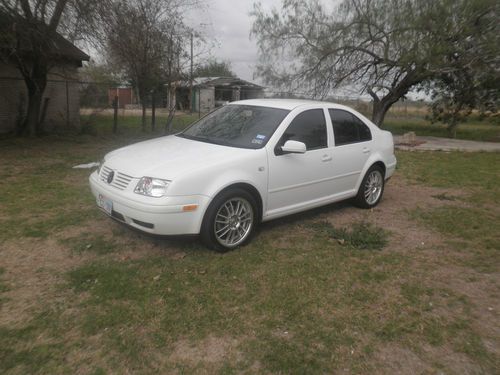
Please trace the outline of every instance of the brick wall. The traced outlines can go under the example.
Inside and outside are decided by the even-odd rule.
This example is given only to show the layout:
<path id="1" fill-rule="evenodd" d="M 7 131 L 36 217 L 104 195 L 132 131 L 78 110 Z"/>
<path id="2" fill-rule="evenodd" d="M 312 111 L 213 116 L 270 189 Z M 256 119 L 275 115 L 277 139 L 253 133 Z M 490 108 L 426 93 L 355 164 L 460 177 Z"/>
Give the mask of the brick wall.
<path id="1" fill-rule="evenodd" d="M 46 97 L 49 99 L 44 124 L 44 128 L 49 131 L 59 128 L 74 128 L 79 129 L 80 125 L 80 116 L 79 112 L 80 106 L 79 83 L 75 82 L 78 78 L 76 65 L 65 64 L 53 69 L 49 75 L 47 84 L 42 102 L 42 107 Z M 7 133 L 15 131 L 17 122 L 19 119 L 21 109 L 22 116 L 26 115 L 27 102 L 28 100 L 26 87 L 21 75 L 13 65 L 0 62 L 0 133 Z"/>

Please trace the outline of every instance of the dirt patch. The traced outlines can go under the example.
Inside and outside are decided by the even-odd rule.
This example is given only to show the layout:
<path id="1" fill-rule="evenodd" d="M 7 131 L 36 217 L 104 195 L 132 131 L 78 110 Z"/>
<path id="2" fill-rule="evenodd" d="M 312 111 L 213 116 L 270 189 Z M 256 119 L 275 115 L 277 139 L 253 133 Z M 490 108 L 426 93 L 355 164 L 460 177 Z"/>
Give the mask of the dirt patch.
<path id="1" fill-rule="evenodd" d="M 33 311 L 44 306 L 47 302 L 58 298 L 55 293 L 56 286 L 64 280 L 65 272 L 87 260 L 80 257 L 73 256 L 69 250 L 59 244 L 57 240 L 53 239 L 44 240 L 25 238 L 3 242 L 0 252 L 2 259 L 2 266 L 5 270 L 4 279 L 9 290 L 3 294 L 6 299 L 0 311 L 0 325 L 16 325 L 24 322 L 31 317 Z"/>
<path id="2" fill-rule="evenodd" d="M 231 337 L 223 337 L 209 336 L 204 339 L 195 342 L 191 342 L 187 340 L 181 340 L 176 342 L 169 357 L 169 361 L 173 363 L 184 364 L 191 366 L 206 365 L 210 366 L 211 370 L 215 370 L 214 366 L 217 368 L 225 362 L 236 363 L 241 359 L 242 355 L 238 348 L 239 340 Z"/>
<path id="3" fill-rule="evenodd" d="M 399 346 L 395 344 L 386 345 L 378 350 L 375 357 L 380 366 L 384 370 L 377 373 L 384 374 L 390 373 L 403 375 L 424 374 L 428 374 L 435 373 L 435 369 L 428 364 L 438 362 L 447 367 L 447 373 L 462 374 L 477 374 L 482 373 L 481 368 L 471 363 L 469 359 L 463 354 L 454 352 L 445 348 L 429 347 L 424 347 L 418 354 L 410 349 Z"/>
<path id="4" fill-rule="evenodd" d="M 382 201 L 375 208 L 368 210 L 358 209 L 348 202 L 342 202 L 294 216 L 295 220 L 311 219 L 315 221 L 326 220 L 336 227 L 348 227 L 354 223 L 361 222 L 367 222 L 387 230 L 391 233 L 388 249 L 406 253 L 425 248 L 441 246 L 444 240 L 443 236 L 420 226 L 409 217 L 409 212 L 415 208 L 428 209 L 448 205 L 464 205 L 462 201 L 443 200 L 435 197 L 447 196 L 460 197 L 465 195 L 463 191 L 452 189 L 442 189 L 410 185 L 401 179 L 393 178 L 387 183 Z M 282 238 L 275 241 L 283 241 Z"/>
<path id="5" fill-rule="evenodd" d="M 409 375 L 427 373 L 432 373 L 432 368 L 427 365 L 424 361 L 411 350 L 394 345 L 387 345 L 379 350 L 376 357 L 379 359 L 381 366 L 384 370 L 379 373 L 390 373 L 404 375 Z"/>
<path id="6" fill-rule="evenodd" d="M 481 274 L 469 269 L 464 268 L 451 265 L 444 267 L 440 267 L 430 272 L 429 276 L 434 282 L 435 287 L 439 287 L 451 290 L 462 296 L 466 297 L 468 302 L 467 308 L 471 310 L 473 316 L 478 317 L 471 322 L 472 327 L 483 339 L 483 343 L 488 350 L 500 358 L 500 300 L 498 297 L 500 293 L 500 286 L 498 283 L 498 274 Z M 450 317 L 457 314 L 457 311 L 448 309 L 441 313 L 445 316 Z"/>

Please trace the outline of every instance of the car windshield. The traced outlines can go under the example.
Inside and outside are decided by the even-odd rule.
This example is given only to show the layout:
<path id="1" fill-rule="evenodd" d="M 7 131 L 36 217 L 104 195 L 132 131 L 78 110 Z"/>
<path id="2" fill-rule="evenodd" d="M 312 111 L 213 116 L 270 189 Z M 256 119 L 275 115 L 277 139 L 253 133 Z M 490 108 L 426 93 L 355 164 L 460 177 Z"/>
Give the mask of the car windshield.
<path id="1" fill-rule="evenodd" d="M 243 105 L 238 105 L 226 105 L 212 112 L 195 123 L 182 132 L 177 136 L 195 140 L 212 143 L 235 147 L 257 149 L 263 147 L 272 135 L 278 126 L 289 112 L 288 110 L 257 106 Z"/>

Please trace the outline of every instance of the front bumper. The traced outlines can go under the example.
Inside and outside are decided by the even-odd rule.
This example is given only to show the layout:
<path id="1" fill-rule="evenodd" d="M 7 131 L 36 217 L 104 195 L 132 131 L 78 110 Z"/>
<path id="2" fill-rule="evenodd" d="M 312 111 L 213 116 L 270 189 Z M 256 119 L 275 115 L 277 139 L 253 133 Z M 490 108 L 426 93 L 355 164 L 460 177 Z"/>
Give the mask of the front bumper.
<path id="1" fill-rule="evenodd" d="M 131 191 L 121 191 L 114 188 L 99 180 L 97 172 L 90 174 L 89 181 L 92 193 L 98 201 L 100 196 L 106 198 L 112 202 L 112 217 L 142 231 L 154 234 L 163 235 L 172 235 L 195 234 L 199 234 L 204 213 L 210 202 L 210 198 L 203 195 L 179 196 L 175 196 L 160 198 L 147 197 L 136 194 Z M 195 211 L 185 211 L 185 206 L 198 205 Z"/>

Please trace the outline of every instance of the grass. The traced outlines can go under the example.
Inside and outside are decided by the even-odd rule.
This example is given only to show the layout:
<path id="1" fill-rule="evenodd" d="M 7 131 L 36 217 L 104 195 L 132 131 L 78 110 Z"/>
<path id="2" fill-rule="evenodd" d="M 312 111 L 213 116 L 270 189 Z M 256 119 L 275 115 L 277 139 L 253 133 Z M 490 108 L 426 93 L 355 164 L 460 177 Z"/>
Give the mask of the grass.
<path id="1" fill-rule="evenodd" d="M 81 254 L 85 252 L 91 252 L 96 254 L 101 255 L 112 253 L 117 251 L 120 245 L 116 242 L 111 240 L 104 235 L 95 234 L 95 233 L 86 232 L 77 236 L 66 238 L 60 242 L 68 247 L 77 254 Z"/>
<path id="2" fill-rule="evenodd" d="M 351 266 L 353 256 L 363 260 L 374 257 L 369 253 L 357 254 L 336 244 L 326 247 L 323 238 L 317 238 L 312 231 L 309 238 L 296 240 L 296 246 L 277 253 L 264 238 L 246 248 L 245 262 L 241 263 L 241 255 L 236 252 L 221 257 L 201 249 L 176 263 L 162 257 L 126 263 L 92 263 L 70 272 L 68 282 L 75 292 L 89 294 L 82 307 L 84 312 L 79 323 L 83 332 L 90 335 L 107 330 L 103 339 L 114 347 L 117 337 L 112 333 L 121 332 L 130 343 L 122 348 L 128 357 L 149 358 L 145 343 L 152 340 L 163 350 L 168 350 L 178 340 L 188 336 L 192 340 L 201 340 L 209 335 L 220 337 L 228 336 L 243 340 L 243 349 L 251 359 L 259 360 L 269 370 L 297 373 L 318 370 L 328 367 L 332 350 L 342 358 L 341 347 L 358 346 L 359 339 L 343 329 L 348 326 L 361 332 L 374 330 L 377 323 L 365 318 L 366 307 L 378 299 L 369 286 L 383 283 L 386 278 L 372 275 L 364 262 Z M 132 327 L 149 322 L 147 335 L 132 337 Z M 312 246 L 315 256 L 307 256 L 303 251 L 307 241 Z M 385 267 L 384 256 L 376 257 L 382 274 Z M 363 280 L 361 285 L 344 285 L 344 280 Z M 317 340 L 324 348 L 320 350 L 307 344 Z M 281 335 L 285 333 L 300 340 L 284 341 Z M 326 306 L 335 306 L 335 310 L 322 312 Z M 245 368 L 245 362 L 236 365 Z M 320 257 L 323 261 L 318 263 L 316 257 Z"/>
<path id="3" fill-rule="evenodd" d="M 410 213 L 416 219 L 433 229 L 442 233 L 453 240 L 449 242 L 457 248 L 467 252 L 467 257 L 462 262 L 482 272 L 486 272 L 493 273 L 498 271 L 498 259 L 500 252 L 500 231 L 497 230 L 500 226 L 500 213 L 489 210 L 475 208 L 455 207 L 441 207 L 431 210 L 416 209 Z M 454 239 L 461 239 L 458 242 Z"/>
<path id="4" fill-rule="evenodd" d="M 5 269 L 1 267 L 0 268 L 0 308 L 2 305 L 2 303 L 6 301 L 6 297 L 5 299 L 2 294 L 9 290 L 8 286 L 5 283 L 3 279 L 3 276 L 5 272 Z"/>
<path id="5" fill-rule="evenodd" d="M 442 188 L 459 189 L 463 189 L 470 194 L 469 200 L 474 203 L 491 203 L 500 201 L 500 190 L 497 183 L 500 179 L 500 169 L 495 167 L 500 163 L 500 158 L 498 153 L 462 153 L 458 152 L 442 153 L 438 152 L 434 153 L 422 153 L 416 154 L 401 152 L 397 153 L 398 163 L 398 170 L 410 181 L 414 183 Z"/>
<path id="6" fill-rule="evenodd" d="M 399 168 L 406 178 L 415 183 L 443 188 L 462 190 L 463 196 L 450 195 L 445 193 L 436 195 L 435 199 L 456 202 L 461 206 L 444 206 L 435 208 L 431 210 L 418 208 L 411 211 L 410 216 L 428 227 L 445 235 L 449 240 L 450 245 L 468 254 L 461 262 L 482 272 L 496 272 L 498 268 L 498 260 L 500 248 L 500 233 L 498 229 L 500 225 L 500 215 L 497 204 L 500 200 L 500 190 L 498 186 L 500 179 L 500 170 L 494 167 L 500 164 L 500 154 L 496 153 L 421 153 L 413 156 L 408 153 L 398 153 Z"/>
<path id="7" fill-rule="evenodd" d="M 468 140 L 481 141 L 500 142 L 500 125 L 497 120 L 481 120 L 477 118 L 472 118 L 467 122 L 458 125 L 455 130 L 455 134 L 450 134 L 445 124 L 439 123 L 433 123 L 421 116 L 408 117 L 406 116 L 395 116 L 389 114 L 384 121 L 383 128 L 390 131 L 394 134 L 401 135 L 408 132 L 413 131 L 419 136 L 430 136 L 461 139 Z"/>
<path id="8" fill-rule="evenodd" d="M 500 164 L 500 154 L 418 153 L 398 152 L 398 170 L 393 183 L 408 184 L 408 194 L 421 187 L 436 189 L 425 203 L 406 211 L 390 205 L 365 212 L 340 204 L 264 225 L 248 247 L 222 255 L 207 250 L 193 239 L 161 239 L 142 236 L 109 220 L 97 210 L 87 186 L 88 170 L 74 170 L 71 166 L 97 160 L 106 152 L 139 139 L 159 136 L 160 132 L 141 132 L 134 121 L 122 126 L 117 136 L 110 135 L 108 118 L 95 125 L 99 136 L 54 136 L 39 140 L 1 140 L 0 197 L 0 254 L 5 262 L 0 269 L 0 297 L 9 290 L 9 300 L 2 300 L 0 319 L 0 373 L 200 373 L 387 373 L 397 365 L 410 369 L 424 365 L 431 372 L 458 372 L 468 369 L 481 373 L 495 373 L 499 361 L 489 343 L 497 339 L 485 306 L 495 305 L 500 217 L 498 210 L 500 174 L 494 166 Z M 396 224 L 403 219 L 411 230 L 438 234 L 443 242 L 435 247 L 415 247 Z M 373 222 L 387 209 L 393 209 L 390 223 Z M 345 214 L 354 216 L 342 225 L 330 224 Z M 440 277 L 440 271 L 454 277 L 460 287 Z M 20 274 L 18 270 L 28 263 L 32 272 Z M 420 362 L 410 363 L 416 355 Z"/>
<path id="9" fill-rule="evenodd" d="M 320 222 L 316 223 L 312 223 L 311 227 L 319 231 L 324 233 L 329 237 L 340 242 L 338 244 L 350 246 L 356 249 L 365 250 L 379 250 L 386 246 L 388 234 L 383 228 L 376 227 L 369 223 L 361 222 L 352 224 L 350 228 L 337 228 L 326 222 Z"/>
<path id="10" fill-rule="evenodd" d="M 85 115 L 81 115 L 82 131 L 92 135 L 108 135 L 112 133 L 113 119 L 113 115 L 106 113 L 102 113 L 94 116 Z M 141 123 L 142 119 L 140 115 L 135 115 L 123 114 L 119 111 L 117 130 L 119 134 L 129 136 L 135 134 L 141 133 Z M 179 113 L 174 119 L 172 123 L 172 131 L 175 132 L 184 129 L 185 127 L 198 119 L 200 115 L 196 113 L 191 114 L 187 113 Z M 147 118 L 147 131 L 160 135 L 164 132 L 165 123 L 167 118 L 165 114 L 157 115 L 155 131 L 151 131 L 151 119 L 149 115 Z"/>

